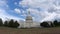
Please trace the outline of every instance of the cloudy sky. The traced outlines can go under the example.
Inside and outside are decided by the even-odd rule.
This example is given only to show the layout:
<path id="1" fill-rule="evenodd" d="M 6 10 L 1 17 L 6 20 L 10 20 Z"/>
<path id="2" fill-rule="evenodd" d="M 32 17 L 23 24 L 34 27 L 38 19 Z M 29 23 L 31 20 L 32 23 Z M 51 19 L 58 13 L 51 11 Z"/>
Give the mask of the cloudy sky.
<path id="1" fill-rule="evenodd" d="M 60 20 L 60 0 L 0 0 L 0 18 L 2 18 L 4 20 L 8 19 L 12 19 L 23 20 L 24 21 L 27 15 L 28 11 L 30 11 L 30 15 L 32 16 L 34 21 L 39 21 L 37 22 L 43 21 L 47 21 L 47 20 L 51 21 L 56 19 Z"/>

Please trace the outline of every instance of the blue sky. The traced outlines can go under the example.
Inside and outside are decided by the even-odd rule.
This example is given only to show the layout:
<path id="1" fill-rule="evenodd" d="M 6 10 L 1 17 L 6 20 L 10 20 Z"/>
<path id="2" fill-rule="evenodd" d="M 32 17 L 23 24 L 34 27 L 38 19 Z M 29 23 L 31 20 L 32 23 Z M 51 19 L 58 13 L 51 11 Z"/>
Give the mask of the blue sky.
<path id="1" fill-rule="evenodd" d="M 32 17 L 34 22 L 35 21 L 39 22 L 44 21 L 48 21 L 46 20 L 51 21 L 57 19 L 59 19 L 60 17 L 60 0 L 0 0 L 0 18 L 2 18 L 4 20 L 8 19 L 6 18 L 10 19 L 23 20 L 24 21 L 27 15 L 27 14 L 29 10 L 31 14 L 30 14 Z"/>

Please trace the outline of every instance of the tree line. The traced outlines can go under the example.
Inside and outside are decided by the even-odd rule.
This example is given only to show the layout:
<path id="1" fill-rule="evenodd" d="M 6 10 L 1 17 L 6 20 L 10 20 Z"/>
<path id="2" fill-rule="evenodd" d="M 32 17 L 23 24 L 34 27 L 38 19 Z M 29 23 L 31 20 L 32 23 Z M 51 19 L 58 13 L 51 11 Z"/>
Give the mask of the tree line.
<path id="1" fill-rule="evenodd" d="M 0 17 L 0 26 L 8 27 L 15 28 L 19 28 L 17 27 L 21 25 L 18 23 L 18 21 L 15 21 L 12 19 L 8 21 L 6 20 L 4 23 L 3 21 Z M 56 20 L 52 21 L 54 22 L 50 21 L 45 21 L 41 23 L 40 24 L 41 27 L 60 27 L 60 22 L 59 22 Z"/>
<path id="2" fill-rule="evenodd" d="M 50 21 L 45 21 L 41 23 L 40 22 L 40 26 L 45 27 L 60 27 L 60 22 L 59 22 L 56 20 L 52 21 L 54 22 Z"/>
<path id="3" fill-rule="evenodd" d="M 21 25 L 17 22 L 19 21 L 15 21 L 12 19 L 9 21 L 6 20 L 3 24 L 3 20 L 0 18 L 0 26 L 9 27 L 14 28 L 18 28 L 18 26 Z"/>

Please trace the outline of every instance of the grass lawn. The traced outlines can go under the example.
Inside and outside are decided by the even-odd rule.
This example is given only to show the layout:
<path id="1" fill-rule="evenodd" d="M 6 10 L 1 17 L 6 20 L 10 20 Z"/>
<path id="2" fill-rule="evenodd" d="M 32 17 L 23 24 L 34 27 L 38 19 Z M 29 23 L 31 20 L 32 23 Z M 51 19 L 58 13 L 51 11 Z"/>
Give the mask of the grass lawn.
<path id="1" fill-rule="evenodd" d="M 26 29 L 22 29 L 12 28 L 4 27 L 0 27 L 0 34 L 60 34 L 60 27 L 47 28 L 36 28 Z"/>

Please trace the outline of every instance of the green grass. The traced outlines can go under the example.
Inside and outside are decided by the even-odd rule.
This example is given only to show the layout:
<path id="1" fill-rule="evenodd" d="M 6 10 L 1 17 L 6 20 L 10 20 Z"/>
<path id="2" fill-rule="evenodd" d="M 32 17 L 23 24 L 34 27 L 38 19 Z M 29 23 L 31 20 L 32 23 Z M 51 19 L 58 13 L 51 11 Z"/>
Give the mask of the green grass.
<path id="1" fill-rule="evenodd" d="M 34 28 L 24 29 L 14 28 L 4 27 L 0 27 L 0 34 L 60 34 L 60 27 L 56 27 L 48 28 Z"/>

